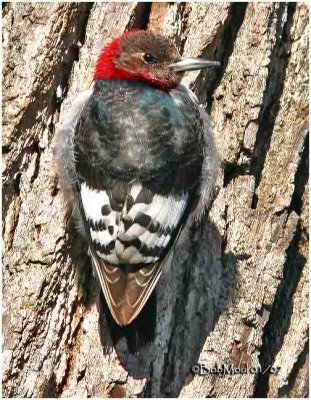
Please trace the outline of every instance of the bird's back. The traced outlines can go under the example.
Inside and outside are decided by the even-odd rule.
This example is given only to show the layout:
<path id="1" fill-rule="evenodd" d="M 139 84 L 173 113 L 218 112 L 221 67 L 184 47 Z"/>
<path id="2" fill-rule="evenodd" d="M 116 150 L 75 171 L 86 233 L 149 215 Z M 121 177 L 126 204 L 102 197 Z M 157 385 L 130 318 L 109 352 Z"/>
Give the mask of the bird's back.
<path id="1" fill-rule="evenodd" d="M 200 173 L 203 158 L 202 147 L 203 125 L 197 105 L 191 101 L 178 106 L 169 93 L 148 85 L 134 81 L 100 80 L 95 83 L 93 94 L 84 108 L 76 130 L 75 139 L 75 149 L 77 160 L 77 169 L 81 178 L 86 180 L 96 188 L 110 188 L 114 186 L 116 181 L 130 182 L 135 180 L 158 194 L 179 193 L 193 188 Z"/>

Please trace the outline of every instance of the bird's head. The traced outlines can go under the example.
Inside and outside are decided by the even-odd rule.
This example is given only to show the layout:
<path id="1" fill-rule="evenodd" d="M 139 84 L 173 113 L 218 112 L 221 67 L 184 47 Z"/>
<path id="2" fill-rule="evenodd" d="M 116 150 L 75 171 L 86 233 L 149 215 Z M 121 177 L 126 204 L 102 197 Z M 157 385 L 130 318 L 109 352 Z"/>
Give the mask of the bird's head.
<path id="1" fill-rule="evenodd" d="M 142 81 L 158 87 L 165 90 L 175 87 L 179 84 L 185 71 L 190 70 L 201 69 L 206 67 L 219 65 L 219 63 L 201 59 L 182 59 L 174 43 L 169 39 L 161 35 L 145 31 L 129 31 L 116 38 L 105 47 L 101 53 L 97 62 L 94 76 L 94 80 L 105 79 L 113 79 L 136 80 Z"/>

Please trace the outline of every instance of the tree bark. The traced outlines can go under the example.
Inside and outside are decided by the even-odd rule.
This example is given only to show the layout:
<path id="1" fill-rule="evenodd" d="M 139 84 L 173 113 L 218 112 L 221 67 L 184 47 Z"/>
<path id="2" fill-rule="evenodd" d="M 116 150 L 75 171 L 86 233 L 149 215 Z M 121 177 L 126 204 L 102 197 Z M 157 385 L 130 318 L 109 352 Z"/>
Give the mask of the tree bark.
<path id="1" fill-rule="evenodd" d="M 3 329 L 4 333 L 3 374 L 3 396 L 11 397 L 305 397 L 308 392 L 308 98 L 308 5 L 300 3 L 5 3 L 3 10 L 3 44 L 4 66 L 3 93 L 3 207 L 5 254 L 3 278 Z M 90 85 L 97 56 L 102 47 L 112 38 L 131 28 L 150 29 L 171 37 L 184 56 L 207 57 L 221 61 L 220 69 L 188 73 L 184 79 L 210 113 L 219 150 L 223 158 L 223 172 L 219 180 L 219 191 L 206 218 L 187 235 L 176 248 L 170 269 L 158 285 L 159 296 L 156 335 L 152 348 L 146 376 L 139 378 L 121 366 L 114 350 L 104 352 L 100 342 L 96 301 L 98 288 L 92 273 L 86 247 L 67 221 L 52 154 L 52 144 L 56 125 L 77 93 Z M 245 369 L 247 373 L 212 373 L 209 368 L 222 365 Z M 192 366 L 198 363 L 206 367 L 201 375 L 192 374 Z"/>

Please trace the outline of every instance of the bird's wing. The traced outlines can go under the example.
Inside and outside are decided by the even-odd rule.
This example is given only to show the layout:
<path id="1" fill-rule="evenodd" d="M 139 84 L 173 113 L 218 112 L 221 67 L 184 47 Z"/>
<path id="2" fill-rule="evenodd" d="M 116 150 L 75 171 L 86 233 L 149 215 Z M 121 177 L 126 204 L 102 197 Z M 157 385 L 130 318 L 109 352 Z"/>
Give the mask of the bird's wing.
<path id="1" fill-rule="evenodd" d="M 187 115 L 191 120 L 192 125 L 198 124 L 198 120 L 203 125 L 202 129 L 203 135 L 201 143 L 204 153 L 204 158 L 201 171 L 199 193 L 199 198 L 195 208 L 191 214 L 191 219 L 198 221 L 200 220 L 209 206 L 216 191 L 216 186 L 217 175 L 221 170 L 221 158 L 216 145 L 210 119 L 209 116 L 205 110 L 200 104 L 195 94 L 188 88 L 181 84 L 170 91 L 170 95 L 174 101 L 177 107 L 181 111 L 183 115 Z M 194 108 L 198 110 L 199 114 L 189 113 L 188 111 Z M 194 118 L 197 122 L 193 122 Z"/>
<path id="2" fill-rule="evenodd" d="M 62 113 L 60 121 L 56 127 L 56 134 L 53 143 L 53 151 L 54 159 L 56 162 L 60 176 L 63 189 L 68 190 L 75 185 L 78 179 L 75 162 L 74 145 L 74 133 L 81 114 L 85 105 L 93 93 L 93 85 L 89 89 L 82 92 L 74 99 L 70 105 L 65 106 L 65 111 Z"/>
<path id="3" fill-rule="evenodd" d="M 82 112 L 93 92 L 93 83 L 89 89 L 82 92 L 77 95 L 72 102 L 66 102 L 64 109 L 61 114 L 60 120 L 56 127 L 56 134 L 52 142 L 53 156 L 59 175 L 59 181 L 65 202 L 67 217 L 73 218 L 77 229 L 84 237 L 86 233 L 84 227 L 83 219 L 79 208 L 80 192 L 79 178 L 76 166 L 76 156 L 74 146 L 74 134 Z"/>
<path id="4" fill-rule="evenodd" d="M 176 196 L 164 196 L 153 194 L 147 189 L 138 184 L 131 185 L 121 209 L 115 200 L 115 192 L 106 190 L 92 190 L 85 184 L 81 184 L 81 197 L 86 221 L 89 227 L 91 239 L 91 252 L 94 265 L 103 291 L 110 310 L 117 323 L 121 325 L 129 324 L 139 313 L 149 297 L 161 274 L 165 259 L 179 233 L 189 205 L 189 198 L 187 193 Z"/>

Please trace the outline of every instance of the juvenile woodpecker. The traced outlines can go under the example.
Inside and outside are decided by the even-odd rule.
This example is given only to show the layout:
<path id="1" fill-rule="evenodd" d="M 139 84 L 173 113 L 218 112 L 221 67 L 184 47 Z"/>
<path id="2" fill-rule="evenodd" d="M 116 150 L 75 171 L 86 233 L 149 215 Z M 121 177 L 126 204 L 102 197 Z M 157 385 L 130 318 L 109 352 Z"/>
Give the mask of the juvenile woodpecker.
<path id="1" fill-rule="evenodd" d="M 199 105 L 195 95 L 180 83 L 184 72 L 214 66 L 219 63 L 200 59 L 182 59 L 173 42 L 166 37 L 146 31 L 130 31 L 115 39 L 103 49 L 98 59 L 91 88 L 77 97 L 67 115 L 59 126 L 57 138 L 57 159 L 64 190 L 68 197 L 68 203 L 76 216 L 88 241 L 91 257 L 106 301 L 113 318 L 118 325 L 128 325 L 138 316 L 152 292 L 161 274 L 164 263 L 177 240 L 185 224 L 200 219 L 209 204 L 219 162 L 208 115 Z"/>

